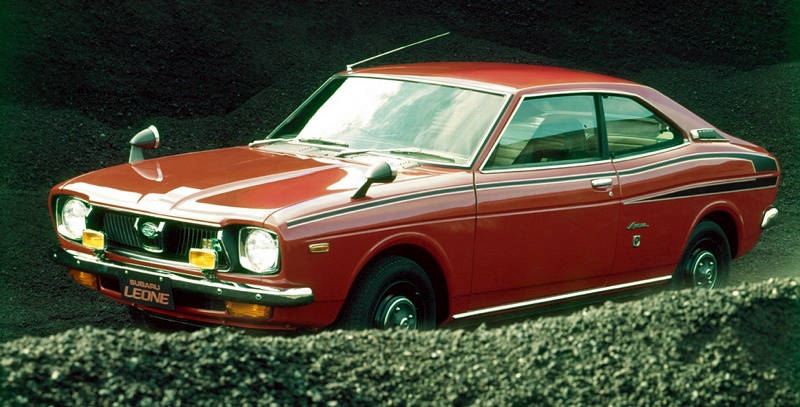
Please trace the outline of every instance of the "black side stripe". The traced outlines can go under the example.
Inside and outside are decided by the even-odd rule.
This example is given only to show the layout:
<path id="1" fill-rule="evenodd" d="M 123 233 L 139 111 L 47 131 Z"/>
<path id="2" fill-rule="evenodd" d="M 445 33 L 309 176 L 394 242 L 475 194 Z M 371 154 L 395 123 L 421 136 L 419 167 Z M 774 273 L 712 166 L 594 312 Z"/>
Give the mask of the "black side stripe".
<path id="1" fill-rule="evenodd" d="M 735 158 L 750 161 L 754 167 L 754 172 L 761 172 L 778 171 L 777 161 L 770 157 L 762 155 L 745 153 L 708 153 L 706 154 L 699 154 L 680 157 L 665 161 L 645 166 L 630 169 L 618 172 L 620 176 L 630 175 L 655 169 L 660 167 L 672 165 L 683 162 L 702 159 L 719 158 Z"/>
<path id="2" fill-rule="evenodd" d="M 752 180 L 745 180 L 731 183 L 703 186 L 695 187 L 662 195 L 652 196 L 644 199 L 627 201 L 624 203 L 636 203 L 669 199 L 684 198 L 712 194 L 727 193 L 755 189 L 759 189 L 777 186 L 778 177 L 766 177 Z"/>
<path id="3" fill-rule="evenodd" d="M 747 160 L 753 163 L 755 172 L 778 171 L 777 161 L 770 157 L 756 154 L 740 153 L 709 153 L 676 158 L 667 161 L 614 173 L 615 172 L 587 174 L 550 178 L 509 181 L 475 185 L 476 189 L 485 189 L 522 186 L 573 181 L 584 179 L 630 175 L 686 161 L 711 158 L 735 158 Z M 438 190 L 422 192 L 379 200 L 371 201 L 334 210 L 319 213 L 291 220 L 286 223 L 289 228 L 349 213 L 421 198 L 465 192 L 473 192 L 473 186 L 467 185 Z M 698 187 L 667 194 L 634 201 L 626 202 L 631 203 L 717 193 L 769 187 L 777 185 L 777 176 L 745 181 L 709 186 Z"/>
<path id="4" fill-rule="evenodd" d="M 778 171 L 778 165 L 776 160 L 770 157 L 757 155 L 751 155 L 750 158 L 754 165 L 756 172 L 761 172 Z"/>
<path id="5" fill-rule="evenodd" d="M 342 215 L 353 212 L 394 204 L 399 202 L 441 195 L 468 192 L 472 193 L 474 191 L 472 185 L 467 185 L 437 190 L 427 191 L 378 200 L 370 201 L 329 211 L 322 212 L 288 221 L 287 224 L 289 228 L 308 223 L 319 221 L 324 219 Z"/>

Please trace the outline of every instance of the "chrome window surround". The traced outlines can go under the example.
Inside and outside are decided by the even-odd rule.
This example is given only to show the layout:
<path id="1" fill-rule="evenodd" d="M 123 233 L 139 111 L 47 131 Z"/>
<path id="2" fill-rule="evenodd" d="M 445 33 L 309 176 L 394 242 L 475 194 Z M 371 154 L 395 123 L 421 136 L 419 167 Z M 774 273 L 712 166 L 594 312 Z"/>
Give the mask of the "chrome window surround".
<path id="1" fill-rule="evenodd" d="M 431 160 L 415 159 L 415 161 L 441 167 L 466 169 L 474 166 L 478 156 L 485 148 L 487 143 L 497 126 L 499 119 L 506 111 L 515 91 L 514 88 L 474 81 L 457 81 L 437 80 L 425 77 L 395 75 L 363 74 L 338 74 L 331 77 L 326 81 L 309 97 L 270 133 L 264 140 L 268 140 L 295 117 L 306 106 L 333 80 L 339 78 L 358 77 L 382 79 L 421 83 L 457 88 L 498 95 L 503 97 L 502 105 L 489 125 L 473 153 L 463 165 L 449 164 Z M 254 141 L 251 145 L 264 145 Z"/>
<path id="2" fill-rule="evenodd" d="M 522 96 L 520 100 L 500 133 L 486 158 L 478 170 L 484 173 L 499 173 L 529 171 L 536 170 L 578 166 L 589 165 L 606 162 L 615 162 L 640 157 L 672 150 L 676 148 L 682 147 L 689 143 L 686 132 L 672 121 L 665 119 L 666 115 L 661 111 L 635 93 L 584 88 L 565 91 L 557 91 L 537 93 Z M 499 145 L 500 140 L 525 99 L 556 96 L 582 95 L 599 95 L 620 96 L 630 98 L 638 102 L 648 109 L 657 114 L 662 119 L 673 125 L 674 127 L 684 139 L 683 143 L 667 148 L 644 152 L 640 154 L 626 155 L 619 158 L 615 158 L 599 159 L 595 161 L 583 162 L 578 163 L 572 162 L 568 162 L 561 164 L 529 166 L 521 166 L 517 168 L 486 168 L 489 160 L 495 152 Z M 600 120 L 606 119 L 598 117 L 598 125 Z"/>

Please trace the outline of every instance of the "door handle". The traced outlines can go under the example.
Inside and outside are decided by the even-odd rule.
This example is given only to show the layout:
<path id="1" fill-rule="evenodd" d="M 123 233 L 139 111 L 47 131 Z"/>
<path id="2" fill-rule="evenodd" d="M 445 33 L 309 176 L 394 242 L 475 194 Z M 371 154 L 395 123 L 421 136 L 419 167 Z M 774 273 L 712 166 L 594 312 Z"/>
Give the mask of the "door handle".
<path id="1" fill-rule="evenodd" d="M 595 179 L 591 181 L 591 184 L 593 188 L 603 188 L 611 186 L 613 183 L 613 179 L 611 178 L 598 178 L 600 179 Z"/>

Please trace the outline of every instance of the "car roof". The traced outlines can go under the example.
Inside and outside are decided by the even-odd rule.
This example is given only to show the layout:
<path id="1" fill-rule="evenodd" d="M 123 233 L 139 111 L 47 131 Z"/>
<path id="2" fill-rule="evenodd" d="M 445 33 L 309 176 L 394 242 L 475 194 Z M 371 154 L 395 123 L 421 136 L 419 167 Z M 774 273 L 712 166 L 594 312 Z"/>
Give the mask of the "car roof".
<path id="1" fill-rule="evenodd" d="M 478 83 L 488 87 L 502 87 L 516 90 L 537 87 L 553 85 L 585 84 L 589 83 L 596 84 L 600 83 L 615 84 L 634 84 L 636 83 L 610 76 L 576 70 L 549 66 L 503 63 L 455 62 L 441 62 L 437 63 L 422 63 L 384 66 L 356 69 L 352 74 L 365 75 L 394 76 L 414 78 L 423 78 L 440 82 L 456 84 L 471 83 Z"/>

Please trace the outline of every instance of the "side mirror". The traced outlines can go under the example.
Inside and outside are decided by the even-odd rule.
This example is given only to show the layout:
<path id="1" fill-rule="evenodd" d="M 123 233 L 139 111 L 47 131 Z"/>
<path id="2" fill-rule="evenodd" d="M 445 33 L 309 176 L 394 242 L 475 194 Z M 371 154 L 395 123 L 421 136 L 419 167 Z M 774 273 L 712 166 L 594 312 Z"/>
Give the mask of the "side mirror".
<path id="1" fill-rule="evenodd" d="M 364 183 L 351 197 L 353 199 L 360 199 L 365 197 L 368 190 L 373 183 L 390 183 L 396 178 L 396 174 L 392 170 L 390 166 L 385 161 L 381 161 L 374 164 L 370 167 L 365 175 L 366 179 Z"/>
<path id="2" fill-rule="evenodd" d="M 142 151 L 145 149 L 156 149 L 159 145 L 159 132 L 155 126 L 151 125 L 146 129 L 136 134 L 130 141 L 131 148 L 129 158 L 129 163 L 135 163 L 144 159 Z"/>

